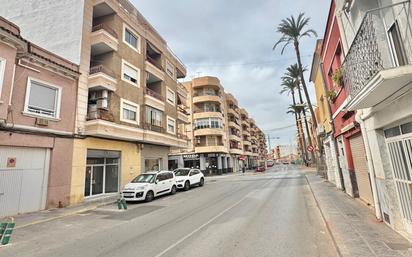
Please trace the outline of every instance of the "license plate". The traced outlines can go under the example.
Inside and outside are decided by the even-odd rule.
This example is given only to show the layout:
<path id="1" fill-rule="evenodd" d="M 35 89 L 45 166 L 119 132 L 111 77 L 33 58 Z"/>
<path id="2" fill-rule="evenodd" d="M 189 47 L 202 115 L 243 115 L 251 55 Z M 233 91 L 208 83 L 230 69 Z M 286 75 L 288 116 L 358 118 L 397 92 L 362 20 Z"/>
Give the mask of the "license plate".
<path id="1" fill-rule="evenodd" d="M 133 196 L 133 193 L 123 193 L 125 197 L 126 196 Z"/>

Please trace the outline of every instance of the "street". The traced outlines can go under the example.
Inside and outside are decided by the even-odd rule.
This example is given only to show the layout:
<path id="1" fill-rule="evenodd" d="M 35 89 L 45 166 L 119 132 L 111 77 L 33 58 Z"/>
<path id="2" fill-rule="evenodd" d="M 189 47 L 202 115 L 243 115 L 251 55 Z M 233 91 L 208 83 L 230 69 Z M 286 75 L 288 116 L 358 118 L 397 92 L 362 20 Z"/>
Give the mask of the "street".
<path id="1" fill-rule="evenodd" d="M 161 197 L 150 203 L 129 204 L 129 211 L 116 211 L 113 205 L 101 207 L 97 209 L 76 215 L 15 230 L 11 245 L 0 249 L 0 256 L 56 256 L 60 257 L 79 256 L 91 257 L 96 256 L 157 256 L 289 256 L 338 256 L 331 238 L 328 233 L 304 175 L 294 167 L 281 165 L 262 173 L 251 173 L 207 178 L 205 186 L 201 188 L 194 188 L 187 192 L 180 192 L 173 196 Z"/>

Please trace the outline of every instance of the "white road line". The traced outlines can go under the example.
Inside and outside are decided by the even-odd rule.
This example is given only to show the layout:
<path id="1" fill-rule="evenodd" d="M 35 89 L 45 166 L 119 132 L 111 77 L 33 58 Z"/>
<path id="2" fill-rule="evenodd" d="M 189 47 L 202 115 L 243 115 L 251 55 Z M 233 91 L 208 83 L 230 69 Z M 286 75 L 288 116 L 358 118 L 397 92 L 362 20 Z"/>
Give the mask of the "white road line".
<path id="1" fill-rule="evenodd" d="M 191 232 L 161 252 L 154 257 L 160 257 L 162 256 L 169 251 L 174 248 L 193 235 L 211 223 L 224 214 L 238 205 L 248 197 L 250 193 L 248 193 L 238 201 L 221 212 L 196 229 Z M 272 180 L 270 180 L 263 184 L 265 185 L 262 186 L 266 186 L 269 182 L 272 182 Z"/>

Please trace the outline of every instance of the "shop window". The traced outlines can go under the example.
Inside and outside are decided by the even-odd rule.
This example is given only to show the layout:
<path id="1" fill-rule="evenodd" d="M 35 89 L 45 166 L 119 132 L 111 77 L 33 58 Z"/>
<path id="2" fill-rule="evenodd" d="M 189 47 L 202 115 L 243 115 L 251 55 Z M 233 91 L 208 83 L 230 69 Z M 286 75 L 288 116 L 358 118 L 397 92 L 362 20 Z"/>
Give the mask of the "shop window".
<path id="1" fill-rule="evenodd" d="M 145 171 L 160 171 L 162 169 L 161 164 L 162 163 L 161 160 L 163 159 L 159 158 L 157 159 L 145 159 Z"/>

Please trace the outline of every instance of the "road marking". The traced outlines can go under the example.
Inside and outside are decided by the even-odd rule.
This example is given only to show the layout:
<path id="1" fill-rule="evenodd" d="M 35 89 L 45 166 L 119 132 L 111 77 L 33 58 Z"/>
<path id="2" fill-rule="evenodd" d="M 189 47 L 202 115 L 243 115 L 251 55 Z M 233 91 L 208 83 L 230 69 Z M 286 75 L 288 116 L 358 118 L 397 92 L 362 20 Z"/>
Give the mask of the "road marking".
<path id="1" fill-rule="evenodd" d="M 212 218 L 210 219 L 205 223 L 182 238 L 155 256 L 156 257 L 160 257 L 162 256 L 169 251 L 174 248 L 193 235 L 220 217 L 230 210 L 237 206 L 238 205 L 248 197 L 251 192 L 249 192 L 237 202 L 225 209 L 221 212 Z M 265 186 L 271 182 L 273 181 L 271 180 L 270 180 L 266 182 L 261 186 Z"/>

